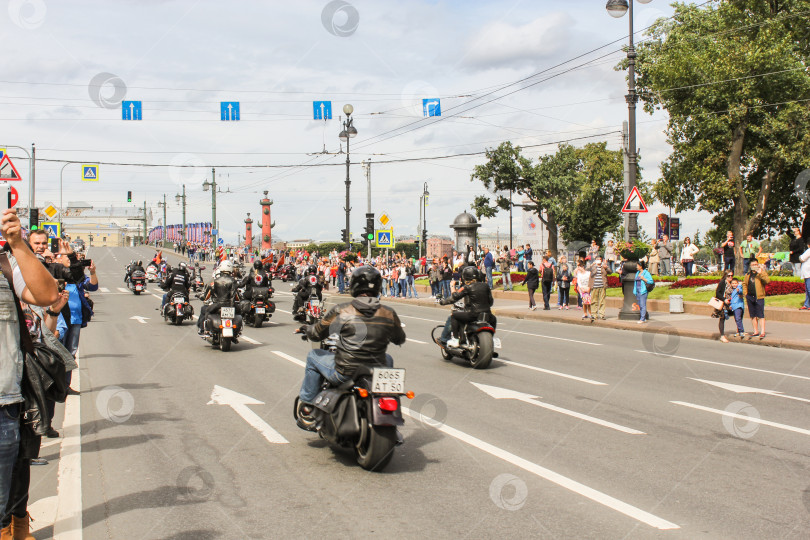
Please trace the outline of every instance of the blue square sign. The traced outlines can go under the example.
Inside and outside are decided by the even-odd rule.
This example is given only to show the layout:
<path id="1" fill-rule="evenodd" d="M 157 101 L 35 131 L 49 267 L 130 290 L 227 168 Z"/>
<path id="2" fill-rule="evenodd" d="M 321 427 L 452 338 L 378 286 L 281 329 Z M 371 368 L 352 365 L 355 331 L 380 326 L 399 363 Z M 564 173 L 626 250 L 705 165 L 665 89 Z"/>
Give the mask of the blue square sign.
<path id="1" fill-rule="evenodd" d="M 441 116 L 440 98 L 424 98 L 423 101 L 423 116 L 426 117 Z"/>

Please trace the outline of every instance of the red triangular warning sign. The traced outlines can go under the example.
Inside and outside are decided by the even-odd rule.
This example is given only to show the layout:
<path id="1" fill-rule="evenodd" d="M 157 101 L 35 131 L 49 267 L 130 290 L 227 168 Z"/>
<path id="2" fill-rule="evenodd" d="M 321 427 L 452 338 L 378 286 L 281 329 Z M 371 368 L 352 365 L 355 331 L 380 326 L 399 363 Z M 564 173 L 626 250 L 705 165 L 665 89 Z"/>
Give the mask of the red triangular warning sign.
<path id="1" fill-rule="evenodd" d="M 11 161 L 8 155 L 9 154 L 5 154 L 0 162 L 0 180 L 15 181 L 20 181 L 22 180 L 20 175 L 16 168 Z"/>
<path id="2" fill-rule="evenodd" d="M 647 213 L 648 209 L 636 185 L 634 186 L 623 206 L 622 213 Z"/>

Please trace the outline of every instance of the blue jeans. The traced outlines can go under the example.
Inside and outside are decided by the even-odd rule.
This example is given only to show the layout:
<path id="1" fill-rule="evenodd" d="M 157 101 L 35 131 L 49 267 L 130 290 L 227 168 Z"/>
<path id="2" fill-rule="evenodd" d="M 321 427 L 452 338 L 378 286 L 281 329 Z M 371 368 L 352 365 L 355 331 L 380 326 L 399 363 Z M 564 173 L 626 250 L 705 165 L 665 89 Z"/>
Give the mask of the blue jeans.
<path id="1" fill-rule="evenodd" d="M 337 278 L 338 292 L 342 294 L 344 292 L 345 284 L 345 274 L 341 272 L 337 272 Z"/>
<path id="2" fill-rule="evenodd" d="M 12 474 L 17 457 L 20 444 L 19 419 L 20 404 L 13 404 L 0 408 L 0 508 L 6 509 L 11 488 Z"/>
<path id="3" fill-rule="evenodd" d="M 692 275 L 693 273 L 693 269 L 694 261 L 684 261 L 683 264 L 685 276 L 688 277 Z"/>
<path id="4" fill-rule="evenodd" d="M 493 276 L 492 278 L 493 267 L 486 267 L 485 269 L 486 271 L 487 283 L 491 290 L 493 287 Z"/>
<path id="5" fill-rule="evenodd" d="M 431 292 L 431 296 L 434 297 L 438 294 L 439 287 L 437 282 L 430 282 Z"/>
<path id="6" fill-rule="evenodd" d="M 810 310 L 810 278 L 807 278 L 803 281 L 805 281 L 806 293 L 806 299 L 804 305 L 806 307 Z"/>
<path id="7" fill-rule="evenodd" d="M 413 295 L 414 298 L 418 298 L 418 294 L 415 288 L 414 276 L 408 276 L 407 278 L 408 292 L 408 297 L 411 297 Z"/>
<path id="8" fill-rule="evenodd" d="M 399 294 L 404 298 L 405 297 L 408 290 L 407 279 L 405 278 L 401 278 L 399 279 L 398 290 Z"/>
<path id="9" fill-rule="evenodd" d="M 733 312 L 735 321 L 739 335 L 740 334 L 744 333 L 743 316 L 743 308 L 736 308 Z"/>
<path id="10" fill-rule="evenodd" d="M 644 321 L 647 317 L 647 293 L 636 293 L 637 302 L 640 308 L 640 320 Z"/>
<path id="11" fill-rule="evenodd" d="M 750 257 L 745 257 L 743 258 L 744 266 L 744 274 L 747 274 L 749 270 L 750 264 Z"/>
<path id="12" fill-rule="evenodd" d="M 727 270 L 734 270 L 735 262 L 735 258 L 731 258 L 725 259 L 725 265 L 724 269 Z"/>
<path id="13" fill-rule="evenodd" d="M 440 283 L 442 293 L 445 298 L 449 298 L 451 294 L 450 281 L 452 280 L 442 280 Z"/>
<path id="14" fill-rule="evenodd" d="M 325 380 L 332 385 L 338 386 L 351 379 L 337 372 L 335 365 L 335 354 L 331 352 L 320 349 L 312 349 L 307 355 L 304 379 L 299 394 L 300 400 L 305 403 L 311 404 L 320 391 L 321 386 Z M 386 353 L 386 367 L 393 367 L 393 359 L 390 355 Z"/>
<path id="15" fill-rule="evenodd" d="M 451 338 L 452 332 L 451 334 L 452 329 L 451 322 L 452 316 L 448 316 L 444 328 L 440 337 L 440 340 L 443 345 L 446 345 L 447 341 Z"/>
<path id="16" fill-rule="evenodd" d="M 81 328 L 81 324 L 73 324 L 69 325 L 65 335 L 64 344 L 66 349 L 75 357 L 78 349 Z"/>

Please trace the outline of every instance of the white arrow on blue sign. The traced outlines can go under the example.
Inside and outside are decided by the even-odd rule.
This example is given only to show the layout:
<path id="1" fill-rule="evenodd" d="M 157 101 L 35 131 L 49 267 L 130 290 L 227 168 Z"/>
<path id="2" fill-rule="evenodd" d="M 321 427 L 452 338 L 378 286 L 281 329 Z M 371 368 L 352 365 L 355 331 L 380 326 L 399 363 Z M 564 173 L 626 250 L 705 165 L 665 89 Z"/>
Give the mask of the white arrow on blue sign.
<path id="1" fill-rule="evenodd" d="M 240 106 L 239 102 L 221 102 L 221 121 L 236 121 L 240 120 Z"/>
<path id="2" fill-rule="evenodd" d="M 423 116 L 426 117 L 441 116 L 440 98 L 427 98 L 423 100 Z"/>
<path id="3" fill-rule="evenodd" d="M 218 238 L 218 245 L 222 246 L 223 244 L 224 246 L 224 239 L 222 238 Z"/>
<path id="4" fill-rule="evenodd" d="M 122 120 L 142 120 L 142 101 L 122 101 Z"/>
<path id="5" fill-rule="evenodd" d="M 313 101 L 313 116 L 315 120 L 327 120 L 332 119 L 332 114 L 331 101 Z"/>

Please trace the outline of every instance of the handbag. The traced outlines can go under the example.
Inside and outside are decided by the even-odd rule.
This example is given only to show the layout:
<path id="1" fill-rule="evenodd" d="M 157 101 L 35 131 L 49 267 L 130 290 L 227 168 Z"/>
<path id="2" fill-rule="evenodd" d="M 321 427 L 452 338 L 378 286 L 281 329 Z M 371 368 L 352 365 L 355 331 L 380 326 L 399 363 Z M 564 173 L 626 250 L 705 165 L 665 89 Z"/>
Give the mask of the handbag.
<path id="1" fill-rule="evenodd" d="M 708 305 L 714 309 L 718 311 L 720 311 L 724 306 L 724 302 L 716 297 L 712 297 L 708 302 Z"/>

